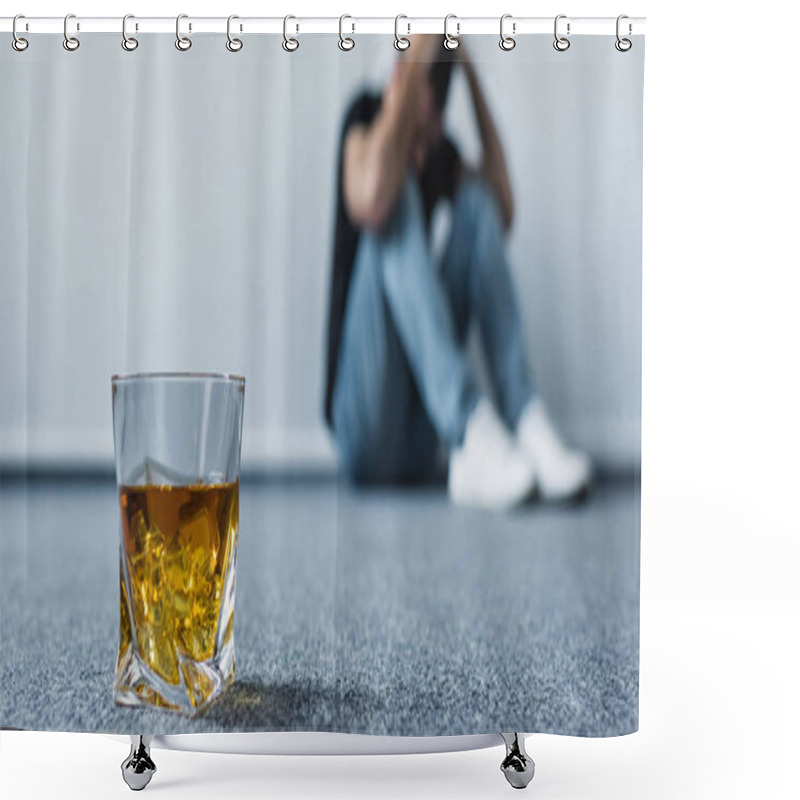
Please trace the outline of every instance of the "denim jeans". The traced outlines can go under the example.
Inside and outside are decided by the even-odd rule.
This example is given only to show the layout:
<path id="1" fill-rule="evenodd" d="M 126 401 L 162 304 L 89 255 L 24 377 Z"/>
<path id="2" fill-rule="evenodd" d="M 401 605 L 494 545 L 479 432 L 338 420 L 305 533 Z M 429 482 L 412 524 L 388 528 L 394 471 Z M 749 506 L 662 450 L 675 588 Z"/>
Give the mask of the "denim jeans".
<path id="1" fill-rule="evenodd" d="M 468 417 L 481 396 L 465 350 L 471 321 L 477 322 L 499 413 L 513 432 L 524 407 L 533 395 L 533 383 L 525 352 L 523 329 L 504 248 L 503 230 L 497 204 L 487 184 L 479 176 L 463 176 L 453 202 L 452 224 L 440 266 L 434 264 L 425 224 L 421 191 L 414 175 L 410 172 L 389 220 L 381 233 L 361 232 L 348 295 L 332 410 L 334 431 L 345 472 L 358 481 L 423 481 L 433 476 L 440 441 L 452 447 L 462 442 Z"/>

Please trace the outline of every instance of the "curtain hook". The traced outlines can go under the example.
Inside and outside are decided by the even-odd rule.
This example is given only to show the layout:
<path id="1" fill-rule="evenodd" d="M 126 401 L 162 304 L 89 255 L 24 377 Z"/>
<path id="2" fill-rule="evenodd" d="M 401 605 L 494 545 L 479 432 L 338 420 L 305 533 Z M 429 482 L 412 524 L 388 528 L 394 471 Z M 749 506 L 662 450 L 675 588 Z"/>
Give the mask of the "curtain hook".
<path id="1" fill-rule="evenodd" d="M 70 18 L 76 18 L 76 15 L 70 13 L 65 16 L 64 21 L 64 39 L 63 46 L 66 50 L 71 51 L 77 50 L 80 44 L 79 40 L 75 37 L 69 36 L 68 31 L 68 22 Z"/>
<path id="2" fill-rule="evenodd" d="M 192 42 L 190 38 L 181 35 L 180 28 L 180 23 L 181 19 L 188 18 L 188 14 L 179 14 L 176 19 L 176 40 L 175 44 L 176 48 L 182 51 L 186 51 L 192 46 Z"/>
<path id="3" fill-rule="evenodd" d="M 17 32 L 17 20 L 26 18 L 22 14 L 18 14 L 13 18 L 12 29 L 12 46 L 15 51 L 21 52 L 27 49 L 29 44 L 28 40 L 19 36 Z"/>
<path id="4" fill-rule="evenodd" d="M 405 37 L 401 37 L 399 34 L 399 21 L 402 19 L 408 19 L 406 15 L 402 14 L 395 17 L 395 38 L 394 47 L 399 51 L 404 51 L 408 49 L 411 43 L 409 39 Z M 408 34 L 410 34 L 410 23 L 407 23 Z"/>
<path id="5" fill-rule="evenodd" d="M 295 52 L 299 47 L 299 40 L 288 36 L 288 21 L 296 19 L 293 15 L 288 15 L 284 18 L 283 33 L 284 40 L 282 44 L 283 49 L 289 52 Z M 299 31 L 299 25 L 296 26 L 296 31 Z"/>
<path id="6" fill-rule="evenodd" d="M 554 33 L 555 39 L 553 47 L 560 52 L 566 51 L 570 46 L 570 41 L 565 37 L 559 36 L 558 25 L 560 19 L 566 19 L 568 15 L 560 14 L 555 17 L 554 28 Z M 568 21 L 567 26 L 567 36 L 570 32 L 570 24 Z"/>
<path id="7" fill-rule="evenodd" d="M 448 23 L 450 19 L 457 19 L 456 14 L 449 14 L 445 16 L 444 27 L 444 39 L 443 44 L 444 48 L 450 51 L 456 50 L 458 48 L 459 44 L 458 36 L 460 35 L 460 22 L 457 21 L 456 26 L 456 35 L 452 36 L 448 31 Z"/>
<path id="8" fill-rule="evenodd" d="M 504 30 L 504 24 L 506 19 L 512 19 L 512 14 L 503 14 L 500 20 L 500 40 L 499 45 L 502 50 L 507 51 L 514 49 L 516 42 L 512 36 L 505 35 Z M 516 35 L 516 23 L 512 21 L 512 33 Z"/>
<path id="9" fill-rule="evenodd" d="M 341 50 L 345 51 L 349 51 L 353 49 L 355 45 L 354 39 L 349 37 L 344 37 L 343 32 L 343 24 L 345 19 L 353 19 L 349 14 L 345 14 L 340 17 L 339 24 L 339 41 L 338 45 Z M 355 30 L 355 24 L 351 23 L 353 33 Z"/>
<path id="10" fill-rule="evenodd" d="M 341 50 L 345 51 L 349 51 L 353 49 L 355 45 L 354 38 L 344 36 L 343 27 L 344 21 L 347 19 L 353 20 L 350 14 L 343 14 L 339 20 L 339 40 L 338 45 Z M 351 32 L 355 32 L 355 24 L 351 22 Z"/>
<path id="11" fill-rule="evenodd" d="M 226 47 L 231 52 L 237 52 L 241 50 L 243 46 L 242 40 L 238 38 L 232 37 L 231 28 L 231 21 L 240 18 L 236 15 L 232 15 L 228 17 L 227 26 L 227 38 Z M 240 31 L 243 29 L 240 25 Z"/>
<path id="12" fill-rule="evenodd" d="M 617 18 L 616 25 L 616 39 L 615 46 L 618 51 L 622 52 L 626 52 L 631 49 L 632 43 L 630 39 L 620 37 L 620 24 L 622 19 L 629 19 L 628 15 L 621 15 Z M 629 23 L 628 27 L 629 29 L 628 33 L 632 34 L 632 25 Z"/>
<path id="13" fill-rule="evenodd" d="M 134 51 L 138 46 L 138 41 L 136 38 L 127 36 L 127 20 L 135 17 L 131 14 L 127 14 L 123 17 L 122 26 L 122 41 L 121 46 L 128 52 Z"/>

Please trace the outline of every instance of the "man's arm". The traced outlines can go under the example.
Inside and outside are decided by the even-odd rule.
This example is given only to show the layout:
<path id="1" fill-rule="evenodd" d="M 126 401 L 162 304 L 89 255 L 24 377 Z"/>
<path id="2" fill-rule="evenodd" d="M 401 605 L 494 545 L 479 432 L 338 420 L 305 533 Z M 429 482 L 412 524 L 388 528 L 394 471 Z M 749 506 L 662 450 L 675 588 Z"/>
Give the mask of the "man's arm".
<path id="1" fill-rule="evenodd" d="M 469 59 L 462 43 L 458 51 L 468 81 L 482 145 L 482 153 L 481 174 L 492 188 L 498 202 L 505 230 L 509 229 L 513 220 L 513 197 L 502 148 L 473 65 Z"/>
<path id="2" fill-rule="evenodd" d="M 384 94 L 380 110 L 370 125 L 354 125 L 347 134 L 343 146 L 343 193 L 348 215 L 356 225 L 377 229 L 382 227 L 389 215 L 404 181 L 417 124 L 420 86 L 427 78 L 434 46 L 440 41 L 440 37 L 418 35 L 410 37 L 418 59 L 400 61 Z"/>

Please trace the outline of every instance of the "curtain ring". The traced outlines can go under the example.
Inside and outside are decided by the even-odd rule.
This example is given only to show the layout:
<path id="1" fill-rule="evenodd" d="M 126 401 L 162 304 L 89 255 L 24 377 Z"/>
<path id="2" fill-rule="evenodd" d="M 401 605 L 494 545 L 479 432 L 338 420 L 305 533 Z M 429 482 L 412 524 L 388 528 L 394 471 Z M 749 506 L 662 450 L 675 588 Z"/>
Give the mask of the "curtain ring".
<path id="1" fill-rule="evenodd" d="M 122 41 L 121 46 L 128 52 L 134 51 L 138 46 L 138 41 L 136 38 L 127 36 L 127 20 L 135 17 L 131 14 L 128 14 L 123 17 L 122 26 Z"/>
<path id="2" fill-rule="evenodd" d="M 395 36 L 394 47 L 399 51 L 406 51 L 410 46 L 410 41 L 408 38 L 399 36 L 399 21 L 402 19 L 408 19 L 406 15 L 402 14 L 395 17 Z M 410 34 L 410 23 L 407 22 L 408 33 Z"/>
<path id="3" fill-rule="evenodd" d="M 504 23 L 506 19 L 512 18 L 512 14 L 503 14 L 500 20 L 500 40 L 499 45 L 501 49 L 507 52 L 514 49 L 516 42 L 512 36 L 505 35 L 504 30 Z M 516 23 L 512 22 L 512 33 L 516 35 Z"/>
<path id="4" fill-rule="evenodd" d="M 19 36 L 17 32 L 17 20 L 20 19 L 25 18 L 24 15 L 18 14 L 13 18 L 12 29 L 12 46 L 15 51 L 21 52 L 27 49 L 29 44 L 28 40 Z"/>
<path id="5" fill-rule="evenodd" d="M 293 52 L 299 48 L 299 40 L 288 36 L 288 21 L 297 18 L 291 15 L 288 15 L 284 18 L 283 33 L 284 40 L 282 44 L 283 49 L 288 52 Z M 299 25 L 297 25 L 297 29 L 299 32 Z"/>
<path id="6" fill-rule="evenodd" d="M 71 51 L 77 50 L 80 44 L 79 40 L 75 37 L 69 36 L 68 31 L 68 22 L 70 18 L 75 18 L 76 14 L 67 14 L 64 19 L 64 39 L 63 46 L 66 50 Z"/>
<path id="7" fill-rule="evenodd" d="M 616 25 L 616 37 L 615 48 L 621 52 L 626 52 L 631 49 L 632 43 L 630 39 L 620 37 L 620 24 L 622 19 L 629 19 L 628 15 L 621 15 L 617 18 Z M 629 35 L 632 31 L 632 26 L 629 22 Z"/>
<path id="8" fill-rule="evenodd" d="M 564 14 L 560 14 L 555 17 L 554 28 L 554 32 L 555 40 L 553 45 L 555 49 L 561 52 L 566 51 L 570 46 L 570 41 L 565 37 L 560 37 L 558 31 L 558 24 L 560 19 L 565 19 L 568 17 Z M 567 36 L 570 32 L 570 24 L 568 21 L 567 26 Z"/>
<path id="9" fill-rule="evenodd" d="M 187 36 L 181 36 L 181 19 L 188 19 L 189 15 L 187 14 L 179 14 L 175 20 L 175 46 L 180 50 L 188 50 L 192 45 L 192 40 Z M 191 30 L 193 26 L 189 25 L 189 30 Z"/>
<path id="10" fill-rule="evenodd" d="M 339 24 L 339 39 L 338 46 L 343 51 L 349 51 L 353 49 L 355 45 L 354 39 L 349 37 L 344 37 L 343 32 L 343 24 L 345 19 L 353 19 L 349 14 L 345 14 L 340 17 Z M 352 32 L 355 32 L 355 26 L 352 22 Z"/>
<path id="11" fill-rule="evenodd" d="M 176 40 L 175 44 L 176 48 L 182 51 L 186 51 L 192 46 L 192 42 L 190 38 L 181 35 L 180 28 L 180 23 L 181 19 L 188 18 L 188 14 L 179 14 L 176 19 Z"/>
<path id="12" fill-rule="evenodd" d="M 226 47 L 231 52 L 237 52 L 241 50 L 243 46 L 242 40 L 238 38 L 232 37 L 231 30 L 231 21 L 240 18 L 236 15 L 232 15 L 228 17 L 227 26 L 227 38 Z"/>
<path id="13" fill-rule="evenodd" d="M 456 26 L 456 35 L 452 36 L 448 31 L 448 23 L 450 19 L 457 19 L 456 14 L 449 14 L 445 17 L 444 26 L 444 36 L 443 45 L 446 50 L 451 51 L 458 49 L 459 43 L 458 37 L 460 34 L 460 22 L 457 21 Z"/>

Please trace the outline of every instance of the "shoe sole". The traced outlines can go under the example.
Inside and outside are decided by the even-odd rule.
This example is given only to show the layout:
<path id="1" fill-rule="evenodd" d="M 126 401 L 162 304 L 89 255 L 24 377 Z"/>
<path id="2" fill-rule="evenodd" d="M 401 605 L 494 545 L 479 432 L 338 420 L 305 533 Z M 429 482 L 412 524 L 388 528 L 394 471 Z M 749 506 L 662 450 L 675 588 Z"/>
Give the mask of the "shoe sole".
<path id="1" fill-rule="evenodd" d="M 592 480 L 589 480 L 574 490 L 568 493 L 549 493 L 539 488 L 539 495 L 542 501 L 552 504 L 573 505 L 578 505 L 586 501 L 591 493 Z"/>
<path id="2" fill-rule="evenodd" d="M 505 503 L 497 503 L 495 504 L 483 502 L 474 495 L 467 495 L 462 497 L 454 496 L 448 485 L 448 497 L 453 504 L 463 507 L 474 509 L 485 510 L 495 512 L 506 512 L 523 505 L 530 503 L 535 496 L 538 488 L 535 482 L 518 500 Z"/>

